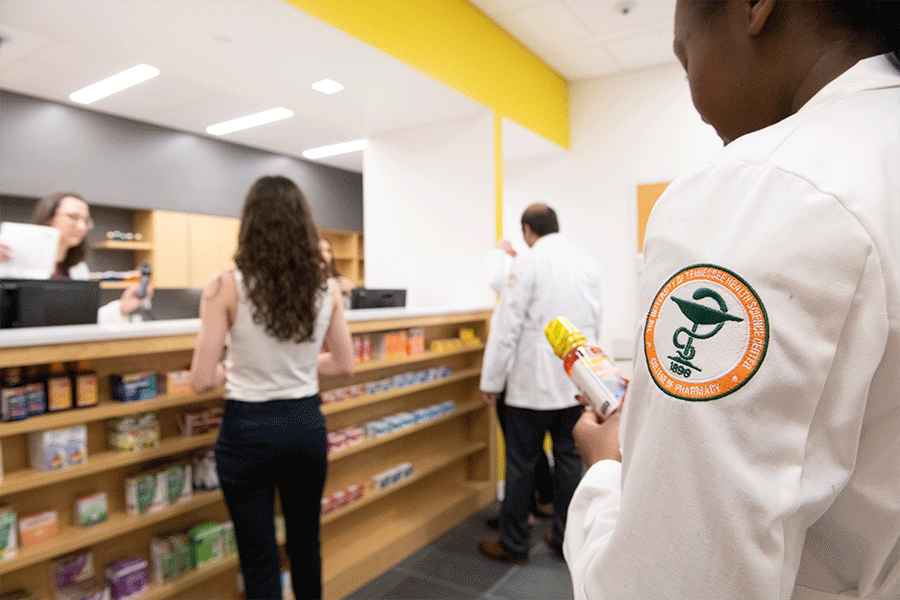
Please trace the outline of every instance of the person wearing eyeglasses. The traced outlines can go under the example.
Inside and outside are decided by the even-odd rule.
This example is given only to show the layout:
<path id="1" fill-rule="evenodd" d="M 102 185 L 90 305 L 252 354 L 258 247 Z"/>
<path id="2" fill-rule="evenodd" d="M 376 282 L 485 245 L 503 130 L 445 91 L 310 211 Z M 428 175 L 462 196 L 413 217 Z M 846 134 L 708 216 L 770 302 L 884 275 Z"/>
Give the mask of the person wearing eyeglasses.
<path id="1" fill-rule="evenodd" d="M 46 195 L 39 200 L 32 213 L 32 223 L 54 227 L 60 231 L 56 270 L 50 278 L 63 279 L 85 280 L 89 279 L 89 269 L 84 260 L 87 249 L 87 233 L 94 227 L 87 202 L 78 194 L 67 191 L 56 191 Z M 132 313 L 140 307 L 143 301 L 136 296 L 139 283 L 134 283 L 125 289 L 120 299 L 102 306 L 98 311 L 98 323 L 126 322 Z M 9 260 L 11 256 L 11 249 L 0 238 L 0 260 Z M 153 295 L 152 286 L 148 286 L 147 299 Z"/>

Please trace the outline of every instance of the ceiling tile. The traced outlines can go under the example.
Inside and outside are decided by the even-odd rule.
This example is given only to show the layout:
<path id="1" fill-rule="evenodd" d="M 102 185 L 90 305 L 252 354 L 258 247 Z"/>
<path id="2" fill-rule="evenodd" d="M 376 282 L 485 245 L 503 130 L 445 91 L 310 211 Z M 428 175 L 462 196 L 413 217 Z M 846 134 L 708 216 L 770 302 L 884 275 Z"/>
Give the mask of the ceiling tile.
<path id="1" fill-rule="evenodd" d="M 546 56 L 557 48 L 588 40 L 590 33 L 576 16 L 562 2 L 548 2 L 497 16 L 497 23 L 540 57 Z"/>
<path id="2" fill-rule="evenodd" d="M 558 52 L 554 58 L 553 66 L 570 81 L 575 81 L 594 78 L 617 72 L 622 69 L 622 65 L 617 62 L 602 42 L 592 42 L 588 44 Z"/>
<path id="3" fill-rule="evenodd" d="M 674 37 L 671 26 L 659 24 L 654 27 L 649 27 L 641 32 L 627 37 L 607 41 L 606 45 L 615 60 L 625 69 L 637 69 L 677 61 L 671 47 Z"/>

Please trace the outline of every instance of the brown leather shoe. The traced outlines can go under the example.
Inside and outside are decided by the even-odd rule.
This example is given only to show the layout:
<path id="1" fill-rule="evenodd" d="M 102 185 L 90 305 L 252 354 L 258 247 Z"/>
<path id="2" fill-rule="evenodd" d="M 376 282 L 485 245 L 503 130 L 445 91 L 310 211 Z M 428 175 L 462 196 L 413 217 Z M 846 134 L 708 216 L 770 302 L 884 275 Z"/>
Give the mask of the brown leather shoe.
<path id="1" fill-rule="evenodd" d="M 478 545 L 478 549 L 480 553 L 489 558 L 500 562 L 515 563 L 523 563 L 527 561 L 527 554 L 521 554 L 513 552 L 507 549 L 500 540 L 481 540 Z"/>
<path id="2" fill-rule="evenodd" d="M 563 549 L 562 544 L 555 541 L 553 537 L 552 531 L 547 531 L 544 537 L 544 541 L 558 556 L 563 557 Z"/>

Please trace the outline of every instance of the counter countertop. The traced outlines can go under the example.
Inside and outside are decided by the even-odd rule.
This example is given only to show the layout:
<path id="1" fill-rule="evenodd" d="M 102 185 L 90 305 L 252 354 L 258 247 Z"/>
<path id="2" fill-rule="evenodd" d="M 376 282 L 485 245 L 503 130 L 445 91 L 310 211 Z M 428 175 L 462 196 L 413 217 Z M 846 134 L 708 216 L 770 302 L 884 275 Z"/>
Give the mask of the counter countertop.
<path id="1" fill-rule="evenodd" d="M 175 319 L 127 323 L 80 325 L 7 329 L 0 330 L 0 348 L 68 343 L 187 334 L 198 333 L 200 326 L 200 319 Z M 414 307 L 352 310 L 346 312 L 348 321 L 353 322 L 481 311 L 490 311 L 492 307 L 479 306 L 477 307 L 432 307 L 424 308 Z"/>

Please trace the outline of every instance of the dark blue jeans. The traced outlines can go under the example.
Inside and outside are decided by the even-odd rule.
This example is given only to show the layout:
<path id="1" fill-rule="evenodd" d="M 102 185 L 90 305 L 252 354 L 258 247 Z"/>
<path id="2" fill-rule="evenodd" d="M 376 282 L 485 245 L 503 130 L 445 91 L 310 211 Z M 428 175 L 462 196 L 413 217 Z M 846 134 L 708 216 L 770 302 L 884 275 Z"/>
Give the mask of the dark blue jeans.
<path id="1" fill-rule="evenodd" d="M 286 551 L 290 560 L 292 586 L 296 600 L 321 599 L 321 558 L 319 534 L 321 502 L 327 471 L 327 436 L 325 420 L 319 408 L 319 395 L 306 398 L 257 402 L 227 400 L 221 429 L 215 447 L 217 471 L 227 507 L 234 525 L 240 563 L 248 600 L 280 600 L 282 596 L 280 557 L 274 522 L 274 492 L 278 488 L 286 524 Z"/>

